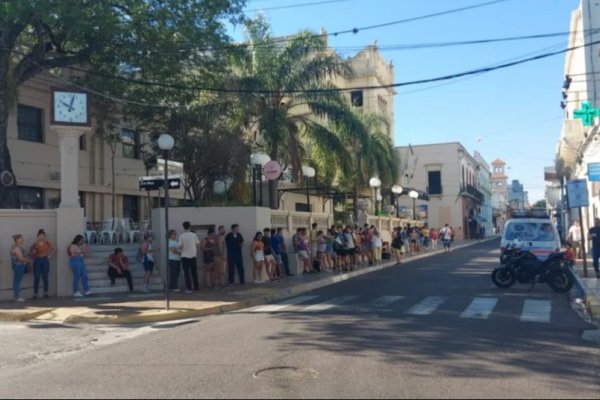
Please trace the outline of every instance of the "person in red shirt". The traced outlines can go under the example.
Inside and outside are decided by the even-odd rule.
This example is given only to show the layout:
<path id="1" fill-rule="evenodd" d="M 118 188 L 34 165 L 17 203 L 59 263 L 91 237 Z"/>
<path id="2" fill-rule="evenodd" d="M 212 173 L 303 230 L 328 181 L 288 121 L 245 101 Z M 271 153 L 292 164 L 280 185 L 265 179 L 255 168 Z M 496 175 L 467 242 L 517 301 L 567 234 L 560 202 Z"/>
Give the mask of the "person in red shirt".
<path id="1" fill-rule="evenodd" d="M 115 279 L 119 277 L 120 278 L 126 278 L 129 288 L 132 293 L 133 289 L 133 282 L 131 273 L 129 269 L 129 265 L 128 259 L 124 254 L 122 248 L 117 248 L 114 250 L 114 254 L 110 255 L 108 260 L 109 266 L 107 271 L 111 281 L 111 286 L 115 286 Z"/>

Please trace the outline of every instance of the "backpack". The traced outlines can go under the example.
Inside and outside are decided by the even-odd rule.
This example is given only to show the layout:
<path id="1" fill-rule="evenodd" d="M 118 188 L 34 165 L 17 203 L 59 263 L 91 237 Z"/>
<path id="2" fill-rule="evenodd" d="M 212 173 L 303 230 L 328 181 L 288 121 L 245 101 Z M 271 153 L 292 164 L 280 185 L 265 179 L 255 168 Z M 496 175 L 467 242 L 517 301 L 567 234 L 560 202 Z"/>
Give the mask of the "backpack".
<path id="1" fill-rule="evenodd" d="M 136 260 L 138 263 L 142 263 L 144 259 L 144 252 L 143 254 L 142 248 L 143 244 L 139 246 L 136 255 Z"/>

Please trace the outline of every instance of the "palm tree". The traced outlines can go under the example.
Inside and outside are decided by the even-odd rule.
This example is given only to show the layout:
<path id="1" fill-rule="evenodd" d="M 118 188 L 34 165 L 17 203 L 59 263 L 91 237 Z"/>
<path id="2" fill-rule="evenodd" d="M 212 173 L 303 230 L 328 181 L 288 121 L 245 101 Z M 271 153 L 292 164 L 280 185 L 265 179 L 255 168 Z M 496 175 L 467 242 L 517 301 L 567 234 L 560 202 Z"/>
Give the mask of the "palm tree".
<path id="1" fill-rule="evenodd" d="M 360 192 L 368 188 L 368 184 L 371 177 L 378 176 L 382 183 L 382 187 L 388 187 L 397 182 L 399 175 L 399 160 L 389 136 L 390 126 L 389 122 L 385 117 L 375 114 L 362 114 L 357 116 L 364 130 L 343 130 L 341 134 L 349 150 L 351 169 L 340 169 L 340 183 L 351 190 L 353 194 L 353 217 L 355 222 L 358 216 L 358 197 Z"/>
<path id="2" fill-rule="evenodd" d="M 238 83 L 243 92 L 247 93 L 244 97 L 247 115 L 246 126 L 252 134 L 254 145 L 264 151 L 274 160 L 278 160 L 291 169 L 294 180 L 301 181 L 301 167 L 310 154 L 317 155 L 327 154 L 322 161 L 335 162 L 343 169 L 349 169 L 348 149 L 339 134 L 341 128 L 364 131 L 342 96 L 335 88 L 330 82 L 334 76 L 351 76 L 351 69 L 334 54 L 327 51 L 325 38 L 310 32 L 303 32 L 290 37 L 284 41 L 272 38 L 264 19 L 260 17 L 247 23 L 249 49 L 235 59 L 235 69 L 239 77 Z M 269 181 L 270 208 L 278 208 L 277 181 Z"/>

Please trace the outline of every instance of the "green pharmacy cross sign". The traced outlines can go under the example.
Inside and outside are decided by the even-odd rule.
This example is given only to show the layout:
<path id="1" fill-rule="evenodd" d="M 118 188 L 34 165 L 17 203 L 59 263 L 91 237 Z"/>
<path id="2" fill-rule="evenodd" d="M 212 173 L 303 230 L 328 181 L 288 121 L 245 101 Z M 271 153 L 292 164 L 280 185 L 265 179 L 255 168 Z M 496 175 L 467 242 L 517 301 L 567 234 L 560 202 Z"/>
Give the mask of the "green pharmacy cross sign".
<path id="1" fill-rule="evenodd" d="M 590 102 L 583 102 L 580 110 L 575 110 L 574 115 L 575 119 L 581 119 L 584 126 L 589 126 L 593 125 L 594 117 L 600 117 L 600 108 L 592 108 Z"/>

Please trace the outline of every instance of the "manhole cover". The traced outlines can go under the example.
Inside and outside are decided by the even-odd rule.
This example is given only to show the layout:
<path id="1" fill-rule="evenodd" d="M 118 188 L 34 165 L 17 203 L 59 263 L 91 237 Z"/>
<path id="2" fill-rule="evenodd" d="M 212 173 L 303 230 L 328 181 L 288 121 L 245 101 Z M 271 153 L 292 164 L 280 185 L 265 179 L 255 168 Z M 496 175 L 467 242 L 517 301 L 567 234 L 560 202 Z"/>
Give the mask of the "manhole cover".
<path id="1" fill-rule="evenodd" d="M 262 369 L 254 373 L 253 378 L 261 378 L 275 380 L 287 379 L 290 380 L 295 380 L 308 378 L 313 379 L 317 377 L 318 375 L 317 371 L 309 368 L 302 368 L 286 366 L 281 366 L 277 367 L 271 367 Z"/>

